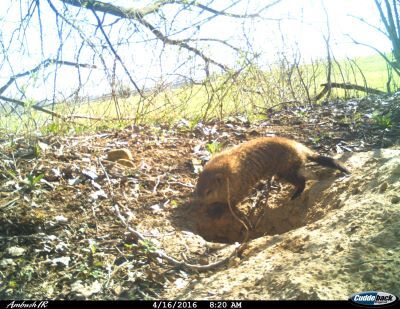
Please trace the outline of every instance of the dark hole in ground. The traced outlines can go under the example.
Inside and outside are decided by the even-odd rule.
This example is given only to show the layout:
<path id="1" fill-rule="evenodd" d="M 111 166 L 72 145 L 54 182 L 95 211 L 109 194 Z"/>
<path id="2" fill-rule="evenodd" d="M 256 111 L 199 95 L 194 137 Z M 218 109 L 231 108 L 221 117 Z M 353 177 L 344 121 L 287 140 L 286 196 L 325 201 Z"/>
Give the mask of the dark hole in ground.
<path id="1" fill-rule="evenodd" d="M 241 203 L 238 207 L 240 213 L 236 212 L 243 221 L 248 220 L 253 227 L 249 231 L 249 239 L 253 239 L 267 235 L 281 234 L 317 221 L 326 215 L 331 209 L 339 207 L 341 203 L 337 203 L 337 195 L 342 190 L 329 190 L 333 182 L 338 179 L 338 175 L 333 175 L 331 171 L 322 171 L 318 176 L 319 180 L 308 181 L 306 189 L 298 199 L 290 200 L 293 189 L 292 185 L 281 184 L 281 188 L 271 190 L 267 200 L 265 191 L 258 200 L 259 201 L 255 206 L 254 199 L 256 193 L 250 198 Z M 180 229 L 188 230 L 201 236 L 206 240 L 212 242 L 226 243 L 243 242 L 245 235 L 245 229 L 232 214 L 228 206 L 223 204 L 199 205 L 189 203 L 177 208 L 172 223 Z"/>

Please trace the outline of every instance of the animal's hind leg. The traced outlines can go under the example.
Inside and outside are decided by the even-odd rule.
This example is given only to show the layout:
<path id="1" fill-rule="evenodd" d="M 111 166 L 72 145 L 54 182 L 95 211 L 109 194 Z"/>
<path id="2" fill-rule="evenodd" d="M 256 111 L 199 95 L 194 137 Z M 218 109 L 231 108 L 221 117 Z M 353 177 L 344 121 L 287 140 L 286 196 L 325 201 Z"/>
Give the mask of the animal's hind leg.
<path id="1" fill-rule="evenodd" d="M 289 175 L 281 175 L 281 177 L 287 181 L 292 184 L 296 187 L 296 191 L 294 193 L 291 198 L 291 200 L 293 200 L 300 196 L 303 191 L 304 191 L 305 187 L 305 182 L 306 182 L 305 178 L 301 173 L 299 170 L 297 173 Z"/>
<path id="2" fill-rule="evenodd" d="M 305 185 L 305 179 L 303 176 L 301 181 L 300 179 L 299 182 L 296 186 L 296 190 L 292 197 L 291 196 L 291 200 L 293 200 L 300 196 L 303 191 L 304 191 Z"/>

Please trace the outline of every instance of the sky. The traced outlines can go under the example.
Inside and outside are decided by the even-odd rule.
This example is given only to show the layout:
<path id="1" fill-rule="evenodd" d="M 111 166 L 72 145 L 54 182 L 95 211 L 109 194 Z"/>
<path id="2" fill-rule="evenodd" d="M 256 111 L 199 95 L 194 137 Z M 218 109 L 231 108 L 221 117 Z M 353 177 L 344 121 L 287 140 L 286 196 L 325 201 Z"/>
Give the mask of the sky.
<path id="1" fill-rule="evenodd" d="M 306 57 L 324 56 L 326 53 L 322 35 L 327 33 L 327 18 L 325 11 L 326 9 L 331 34 L 334 54 L 339 58 L 367 55 L 372 53 L 371 49 L 355 45 L 350 38 L 350 37 L 358 41 L 380 47 L 385 50 L 389 50 L 390 46 L 388 40 L 381 34 L 373 30 L 358 20 L 355 16 L 363 18 L 373 25 L 379 25 L 379 16 L 373 0 L 368 0 L 301 0 L 299 1 L 290 1 L 281 7 L 275 7 L 279 14 L 286 15 L 296 19 L 285 23 L 284 30 L 292 39 L 299 42 L 299 47 Z"/>
<path id="2" fill-rule="evenodd" d="M 211 37 L 240 45 L 245 44 L 243 33 L 248 37 L 256 51 L 261 54 L 257 64 L 264 66 L 275 61 L 282 52 L 290 54 L 295 51 L 301 54 L 301 61 L 306 62 L 326 57 L 326 48 L 323 38 L 327 33 L 327 21 L 330 29 L 332 51 L 336 58 L 354 57 L 373 54 L 372 49 L 354 44 L 351 38 L 363 43 L 377 46 L 383 51 L 390 51 L 389 41 L 381 34 L 354 17 L 362 18 L 372 25 L 379 26 L 379 19 L 373 0 L 284 0 L 264 13 L 265 19 L 246 20 L 243 25 L 237 19 L 221 17 L 203 25 L 200 31 L 195 33 L 185 32 L 172 36 L 177 39 L 190 36 L 197 38 Z M 41 15 L 44 32 L 43 55 L 41 47 L 38 24 L 32 21 L 26 31 L 26 38 L 16 35 L 14 31 L 20 20 L 19 1 L 1 1 L 0 6 L 7 6 L 0 11 L 0 38 L 5 42 L 13 41 L 8 53 L 9 63 L 0 63 L 0 87 L 4 84 L 10 75 L 19 73 L 35 66 L 44 58 L 56 57 L 57 53 L 61 53 L 63 60 L 72 60 L 80 50 L 81 58 L 88 63 L 94 59 L 89 48 L 80 49 L 80 38 L 77 34 L 65 32 L 63 36 L 64 42 L 60 50 L 54 13 L 49 9 L 46 1 L 41 1 Z M 116 49 L 128 68 L 131 75 L 140 87 L 152 87 L 161 80 L 173 82 L 179 77 L 175 72 L 184 75 L 190 74 L 189 67 L 181 65 L 187 57 L 186 53 L 154 41 L 150 44 L 139 43 L 153 36 L 147 32 L 134 33 L 137 28 L 127 23 L 115 25 L 109 35 L 113 42 L 130 41 L 130 46 L 118 45 Z M 99 68 L 89 74 L 88 70 L 80 70 L 80 77 L 75 69 L 60 67 L 55 79 L 53 66 L 39 74 L 35 83 L 27 82 L 25 92 L 27 97 L 38 100 L 55 98 L 59 100 L 68 95 L 77 85 L 79 77 L 88 82 L 88 86 L 81 94 L 92 96 L 110 92 L 106 75 L 98 58 L 93 63 Z M 225 64 L 234 66 L 238 59 L 237 55 L 219 44 L 214 44 L 206 49 L 208 55 Z M 187 25 L 203 18 L 194 11 L 189 15 L 176 15 L 176 9 L 168 7 L 164 12 L 167 20 L 174 18 L 175 26 Z M 255 12 L 264 1 L 249 0 L 236 7 L 232 13 Z M 116 5 L 140 7 L 152 1 L 113 0 Z M 128 77 L 121 66 L 117 66 L 117 75 L 123 84 L 129 84 Z M 113 65 L 114 56 L 104 52 L 105 65 L 110 69 Z M 231 0 L 216 0 L 212 6 L 217 9 L 225 7 Z M 79 15 L 80 22 L 83 18 L 94 25 L 95 19 L 88 11 L 83 15 Z M 95 32 L 83 28 L 83 34 L 90 39 L 93 34 L 101 38 L 100 31 Z M 9 88 L 9 96 L 19 96 L 15 89 Z M 193 58 L 192 63 L 201 67 L 202 61 Z M 114 17 L 105 17 L 105 23 L 114 22 Z M 59 1 L 53 0 L 59 9 L 63 9 Z M 103 51 L 98 43 L 97 50 Z M 18 44 L 23 41 L 23 48 Z"/>

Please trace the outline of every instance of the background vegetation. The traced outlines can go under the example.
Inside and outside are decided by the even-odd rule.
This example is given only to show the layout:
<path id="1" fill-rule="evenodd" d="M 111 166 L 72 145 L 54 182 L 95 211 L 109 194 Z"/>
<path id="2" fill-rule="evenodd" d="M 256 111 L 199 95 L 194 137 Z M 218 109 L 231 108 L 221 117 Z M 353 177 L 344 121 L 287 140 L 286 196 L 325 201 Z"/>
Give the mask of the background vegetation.
<path id="1" fill-rule="evenodd" d="M 245 0 L 228 2 L 210 1 L 205 4 L 195 1 L 174 0 L 152 1 L 132 7 L 119 6 L 108 2 L 78 0 L 10 1 L 2 22 L 7 30 L 0 37 L 2 50 L 0 55 L 3 84 L 0 89 L 0 128 L 17 132 L 75 132 L 107 126 L 123 126 L 127 124 L 160 123 L 172 124 L 184 119 L 195 125 L 198 121 L 240 114 L 251 120 L 263 118 L 266 110 L 279 109 L 285 106 L 314 104 L 330 98 L 347 98 L 368 94 L 391 93 L 397 91 L 399 67 L 399 37 L 398 2 L 374 1 L 381 20 L 381 27 L 369 24 L 361 18 L 355 22 L 365 23 L 374 31 L 383 33 L 392 44 L 392 53 L 387 53 L 376 46 L 369 46 L 376 51 L 377 55 L 348 59 L 336 59 L 331 47 L 329 27 L 329 12 L 326 12 L 326 29 L 322 32 L 326 47 L 326 58 L 304 61 L 300 50 L 288 43 L 286 48 L 276 53 L 274 61 L 267 64 L 261 58 L 250 30 L 256 21 L 269 21 L 268 12 L 283 1 L 270 1 L 262 5 Z M 220 19 L 237 30 L 237 36 L 224 39 L 213 35 L 212 31 L 202 31 Z M 152 69 L 144 70 L 151 58 Z M 212 53 L 217 49 L 225 57 Z M 354 44 L 364 44 L 354 40 Z"/>

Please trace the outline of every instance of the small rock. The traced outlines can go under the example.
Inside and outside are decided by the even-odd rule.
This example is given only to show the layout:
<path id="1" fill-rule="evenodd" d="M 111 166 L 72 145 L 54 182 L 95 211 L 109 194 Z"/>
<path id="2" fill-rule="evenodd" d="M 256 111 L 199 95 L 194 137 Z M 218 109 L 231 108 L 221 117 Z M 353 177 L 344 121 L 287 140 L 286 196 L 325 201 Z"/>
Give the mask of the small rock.
<path id="1" fill-rule="evenodd" d="M 114 294 L 118 296 L 122 294 L 123 290 L 123 288 L 119 285 L 118 285 L 114 287 L 113 290 Z"/>
<path id="2" fill-rule="evenodd" d="M 9 248 L 8 247 L 7 253 L 8 251 L 8 254 L 14 257 L 18 257 L 23 255 L 25 253 L 26 249 L 20 247 L 14 246 Z"/>
<path id="3" fill-rule="evenodd" d="M 98 177 L 97 173 L 95 171 L 87 169 L 84 169 L 82 172 L 82 174 L 93 180 L 96 180 Z"/>
<path id="4" fill-rule="evenodd" d="M 82 179 L 78 177 L 75 178 L 69 179 L 68 178 L 68 183 L 70 186 L 74 186 L 79 184 L 82 183 Z"/>
<path id="5" fill-rule="evenodd" d="M 13 261 L 15 260 L 9 259 L 2 259 L 0 262 L 0 268 L 5 269 L 16 265 L 17 264 Z"/>
<path id="6" fill-rule="evenodd" d="M 181 278 L 178 278 L 174 283 L 177 288 L 180 289 L 184 288 L 187 284 L 187 281 Z"/>
<path id="7" fill-rule="evenodd" d="M 388 183 L 387 182 L 383 182 L 380 187 L 379 189 L 379 193 L 383 193 L 387 190 L 388 186 Z"/>
<path id="8" fill-rule="evenodd" d="M 400 196 L 392 196 L 391 198 L 391 202 L 392 204 L 396 204 L 400 202 Z"/>
<path id="9" fill-rule="evenodd" d="M 45 152 L 50 146 L 47 144 L 39 141 L 38 143 L 38 147 L 42 150 L 41 151 Z"/>
<path id="10" fill-rule="evenodd" d="M 194 173 L 198 174 L 202 171 L 203 167 L 201 163 L 202 163 L 202 161 L 198 159 L 192 159 L 191 163 L 192 163 Z"/>
<path id="11" fill-rule="evenodd" d="M 107 154 L 107 160 L 112 161 L 117 161 L 121 159 L 130 160 L 133 158 L 131 153 L 128 149 L 122 148 L 123 149 L 118 149 L 110 150 Z"/>
<path id="12" fill-rule="evenodd" d="M 352 194 L 355 195 L 356 195 L 360 193 L 360 191 L 358 187 L 354 187 L 352 190 Z"/>
<path id="13" fill-rule="evenodd" d="M 335 206 L 336 208 L 340 208 L 342 206 L 342 202 L 341 199 L 337 199 L 336 203 L 335 201 Z"/>
<path id="14" fill-rule="evenodd" d="M 130 160 L 124 159 L 120 159 L 116 161 L 118 164 L 129 167 L 135 167 L 134 163 Z"/>
<path id="15" fill-rule="evenodd" d="M 243 282 L 247 282 L 249 279 L 249 277 L 247 276 L 243 276 L 245 277 L 241 278 L 242 283 Z"/>
<path id="16" fill-rule="evenodd" d="M 338 243 L 335 247 L 335 249 L 339 252 L 344 250 L 344 248 L 339 244 Z"/>
<path id="17" fill-rule="evenodd" d="M 357 225 L 352 223 L 353 224 L 351 224 L 346 228 L 346 232 L 349 233 L 353 233 L 361 227 Z"/>
<path id="18" fill-rule="evenodd" d="M 161 212 L 162 210 L 162 206 L 161 208 L 159 204 L 156 204 L 149 207 L 154 213 L 156 213 Z"/>
<path id="19" fill-rule="evenodd" d="M 83 285 L 81 280 L 79 280 L 77 281 L 73 283 L 72 282 L 71 288 L 71 292 L 75 292 L 80 293 L 80 291 L 84 289 L 84 285 Z"/>
<path id="20" fill-rule="evenodd" d="M 209 264 L 209 259 L 205 257 L 203 257 L 199 259 L 198 262 L 200 265 L 205 265 Z"/>
<path id="21" fill-rule="evenodd" d="M 61 215 L 54 217 L 55 221 L 59 223 L 64 223 L 68 222 L 68 218 L 65 217 Z"/>
<path id="22" fill-rule="evenodd" d="M 70 257 L 57 257 L 59 258 L 55 258 L 50 261 L 53 266 L 62 265 L 60 266 L 68 267 L 71 259 Z"/>
<path id="23" fill-rule="evenodd" d="M 107 195 L 104 190 L 98 190 L 98 191 L 91 193 L 90 196 L 93 200 L 96 200 L 100 198 L 105 199 L 107 198 Z"/>
<path id="24" fill-rule="evenodd" d="M 240 263 L 240 258 L 238 257 L 236 257 L 232 259 L 229 261 L 229 267 L 235 267 L 239 265 Z"/>

